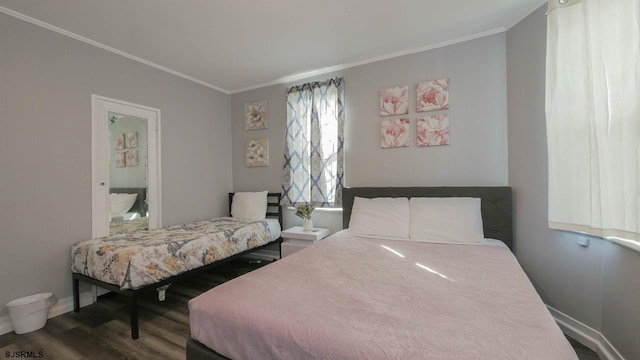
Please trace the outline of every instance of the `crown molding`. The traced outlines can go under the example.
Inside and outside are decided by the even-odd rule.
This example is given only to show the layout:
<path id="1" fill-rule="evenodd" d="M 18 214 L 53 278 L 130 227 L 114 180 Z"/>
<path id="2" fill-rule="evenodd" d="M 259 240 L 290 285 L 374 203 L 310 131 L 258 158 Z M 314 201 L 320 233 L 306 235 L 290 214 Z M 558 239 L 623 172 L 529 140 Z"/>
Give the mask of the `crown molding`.
<path id="1" fill-rule="evenodd" d="M 201 80 L 147 60 L 123 51 L 114 48 L 107 45 L 53 25 L 2 6 L 0 6 L 0 12 L 18 19 L 71 38 L 105 50 L 154 68 L 193 82 L 197 83 L 206 87 L 222 92 L 226 94 L 230 94 L 230 92 L 226 90 Z"/>
<path id="2" fill-rule="evenodd" d="M 528 11 L 518 18 L 508 26 L 498 28 L 438 43 L 401 51 L 391 53 L 359 61 L 337 65 L 300 73 L 280 78 L 264 83 L 234 90 L 227 90 L 193 77 L 131 54 L 114 48 L 107 45 L 26 15 L 4 7 L 0 5 L 0 12 L 21 20 L 60 34 L 116 54 L 132 60 L 185 79 L 226 94 L 234 94 L 274 85 L 284 84 L 301 80 L 312 77 L 394 58 L 440 48 L 472 40 L 505 32 L 531 14 L 548 1 L 540 0 Z"/>
<path id="3" fill-rule="evenodd" d="M 283 84 L 292 82 L 323 74 L 339 71 L 354 67 L 368 64 L 390 59 L 403 56 L 426 51 L 444 47 L 472 40 L 505 32 L 506 28 L 502 27 L 487 31 L 466 36 L 447 41 L 411 49 L 391 53 L 384 55 L 355 62 L 338 65 L 301 73 L 290 76 L 284 77 L 265 83 L 253 86 L 230 91 L 234 94 L 247 91 L 274 85 Z"/>

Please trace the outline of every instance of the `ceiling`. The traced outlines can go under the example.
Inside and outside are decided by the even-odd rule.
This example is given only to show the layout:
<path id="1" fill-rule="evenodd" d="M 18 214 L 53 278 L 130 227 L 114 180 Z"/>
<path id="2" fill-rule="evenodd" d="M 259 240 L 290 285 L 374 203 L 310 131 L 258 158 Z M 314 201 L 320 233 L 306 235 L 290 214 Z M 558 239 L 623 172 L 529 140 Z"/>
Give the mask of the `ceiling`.
<path id="1" fill-rule="evenodd" d="M 268 85 L 296 80 L 307 76 L 402 55 L 504 31 L 546 2 L 539 0 L 302 0 L 19 0 L 0 0 L 0 11 L 93 44 L 222 91 L 232 93 Z"/>

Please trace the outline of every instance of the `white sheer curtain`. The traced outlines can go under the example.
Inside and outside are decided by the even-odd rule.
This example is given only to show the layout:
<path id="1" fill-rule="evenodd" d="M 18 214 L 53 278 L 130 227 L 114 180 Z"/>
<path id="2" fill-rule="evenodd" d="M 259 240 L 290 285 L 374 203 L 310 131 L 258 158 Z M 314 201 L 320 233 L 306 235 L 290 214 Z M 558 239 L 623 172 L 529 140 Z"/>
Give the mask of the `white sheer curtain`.
<path id="1" fill-rule="evenodd" d="M 636 0 L 570 0 L 563 4 L 556 0 L 549 0 L 547 41 L 546 100 L 549 170 L 549 226 L 555 229 L 584 232 L 603 237 L 615 237 L 640 241 L 640 39 L 640 2 Z"/>

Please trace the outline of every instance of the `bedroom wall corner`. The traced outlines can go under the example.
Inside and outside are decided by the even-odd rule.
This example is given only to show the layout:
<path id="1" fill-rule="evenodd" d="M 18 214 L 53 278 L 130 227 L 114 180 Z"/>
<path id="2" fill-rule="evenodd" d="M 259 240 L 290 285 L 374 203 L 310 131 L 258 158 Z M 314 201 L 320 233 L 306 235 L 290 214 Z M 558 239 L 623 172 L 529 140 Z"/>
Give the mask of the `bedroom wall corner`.
<path id="1" fill-rule="evenodd" d="M 7 66 L 7 52 L 4 50 L 7 49 L 7 23 L 0 18 L 0 170 L 0 229 L 8 229 L 9 223 L 9 212 L 11 209 L 7 205 L 9 200 L 8 185 L 9 172 L 7 171 L 9 163 L 9 143 L 7 99 L 7 82 L 6 78 Z M 6 271 L 0 271 L 0 286 L 10 285 L 11 279 L 9 275 Z M 0 230 L 0 248 L 5 252 L 5 239 L 2 230 Z M 0 302 L 0 319 L 7 313 L 4 307 L 4 302 Z M 2 334 L 2 320 L 0 320 L 0 334 Z M 0 255 L 0 264 L 4 260 L 2 255 Z"/>
<path id="2" fill-rule="evenodd" d="M 606 353 L 619 354 L 628 359 L 640 358 L 640 347 L 635 338 L 636 329 L 640 326 L 640 318 L 636 301 L 640 296 L 640 256 L 632 251 L 597 237 L 591 237 L 588 248 L 577 245 L 578 235 L 574 233 L 550 230 L 547 224 L 548 205 L 545 99 L 546 29 L 545 6 L 543 6 L 507 31 L 508 126 L 509 146 L 509 185 L 513 188 L 514 204 L 515 254 L 528 276 L 547 305 L 555 310 L 562 318 L 571 319 L 569 326 L 582 333 L 596 333 L 600 336 L 591 336 L 605 352 L 600 354 L 602 358 L 609 358 Z"/>
<path id="3" fill-rule="evenodd" d="M 547 168 L 545 112 L 544 101 L 545 88 L 546 20 L 544 5 L 507 32 L 508 123 L 509 143 L 509 180 L 514 193 L 515 253 L 528 275 L 547 304 L 595 328 L 600 330 L 601 295 L 600 291 L 601 269 L 601 243 L 594 240 L 588 248 L 579 247 L 571 233 L 549 230 L 547 224 Z"/>
<path id="4" fill-rule="evenodd" d="M 228 173 L 231 169 L 229 95 L 189 81 L 4 14 L 0 13 L 0 169 L 0 290 L 0 319 L 6 314 L 5 303 L 13 299 L 43 291 L 53 292 L 60 300 L 71 297 L 70 249 L 74 242 L 91 239 L 91 95 L 95 94 L 161 109 L 163 222 L 167 225 L 224 215 L 227 210 L 227 192 L 232 186 Z"/>

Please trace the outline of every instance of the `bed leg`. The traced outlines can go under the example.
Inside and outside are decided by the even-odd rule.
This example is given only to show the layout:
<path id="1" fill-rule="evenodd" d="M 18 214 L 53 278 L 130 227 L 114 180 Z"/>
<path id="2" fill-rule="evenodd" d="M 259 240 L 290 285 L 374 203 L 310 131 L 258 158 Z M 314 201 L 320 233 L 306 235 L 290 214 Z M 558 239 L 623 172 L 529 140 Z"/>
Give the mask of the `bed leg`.
<path id="1" fill-rule="evenodd" d="M 74 308 L 74 312 L 78 312 L 80 311 L 79 292 L 79 281 L 74 275 L 73 277 L 73 282 L 72 280 L 73 288 L 73 294 Z"/>
<path id="2" fill-rule="evenodd" d="M 130 297 L 130 315 L 131 335 L 132 339 L 138 339 L 139 337 L 138 322 L 137 301 L 137 297 L 134 293 Z"/>

